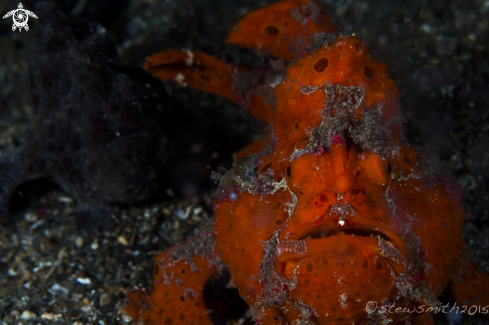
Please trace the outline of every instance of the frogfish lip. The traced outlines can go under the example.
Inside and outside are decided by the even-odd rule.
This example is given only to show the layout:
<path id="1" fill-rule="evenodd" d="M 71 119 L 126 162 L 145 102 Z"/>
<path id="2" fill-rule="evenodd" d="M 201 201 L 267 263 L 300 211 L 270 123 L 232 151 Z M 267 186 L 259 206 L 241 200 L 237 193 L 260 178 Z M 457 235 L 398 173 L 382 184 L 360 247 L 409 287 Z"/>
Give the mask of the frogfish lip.
<path id="1" fill-rule="evenodd" d="M 349 218 L 345 219 L 328 217 L 311 224 L 300 227 L 293 232 L 285 236 L 284 240 L 279 242 L 276 247 L 276 259 L 277 263 L 286 263 L 280 268 L 292 270 L 293 265 L 298 265 L 300 261 L 322 251 L 334 250 L 338 252 L 340 250 L 346 251 L 348 245 L 367 248 L 374 252 L 378 257 L 386 260 L 396 274 L 400 274 L 406 269 L 410 259 L 407 245 L 400 235 L 388 227 L 378 222 L 372 222 L 363 218 Z M 363 219 L 356 223 L 355 219 Z M 286 267 L 286 264 L 291 264 Z"/>

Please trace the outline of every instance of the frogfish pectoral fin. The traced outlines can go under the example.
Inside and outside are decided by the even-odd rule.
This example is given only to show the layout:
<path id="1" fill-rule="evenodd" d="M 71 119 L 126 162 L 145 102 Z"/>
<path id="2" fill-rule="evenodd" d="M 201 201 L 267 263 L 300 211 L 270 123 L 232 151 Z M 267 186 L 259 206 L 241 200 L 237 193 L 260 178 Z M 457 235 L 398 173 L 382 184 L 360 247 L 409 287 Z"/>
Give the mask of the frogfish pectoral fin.
<path id="1" fill-rule="evenodd" d="M 266 74 L 266 71 L 256 71 L 225 62 L 205 53 L 196 51 L 184 50 L 169 50 L 147 57 L 142 67 L 151 74 L 166 81 L 171 81 L 183 87 L 189 87 L 223 97 L 233 102 L 246 107 L 253 116 L 270 124 L 273 117 L 273 106 L 266 102 L 265 95 L 259 92 L 263 85 L 259 84 L 248 87 L 250 89 L 240 89 L 237 85 L 236 79 L 241 84 L 246 84 L 246 78 L 250 76 Z"/>
<path id="2" fill-rule="evenodd" d="M 186 50 L 169 50 L 147 57 L 144 63 L 143 68 L 151 74 L 164 80 L 172 81 L 181 86 L 188 87 L 215 94 L 226 98 L 234 102 L 238 102 L 233 90 L 233 75 L 237 67 L 202 52 Z"/>
<path id="3" fill-rule="evenodd" d="M 183 257 L 181 247 L 191 247 L 188 242 L 166 250 L 157 257 L 154 270 L 154 288 L 150 293 L 140 290 L 133 291 L 128 293 L 129 301 L 126 311 L 133 319 L 135 323 L 142 321 L 145 325 L 170 324 L 177 325 L 202 324 L 213 325 L 204 299 L 204 288 L 208 280 L 219 271 L 215 264 L 210 262 L 208 256 L 191 255 L 187 258 Z"/>

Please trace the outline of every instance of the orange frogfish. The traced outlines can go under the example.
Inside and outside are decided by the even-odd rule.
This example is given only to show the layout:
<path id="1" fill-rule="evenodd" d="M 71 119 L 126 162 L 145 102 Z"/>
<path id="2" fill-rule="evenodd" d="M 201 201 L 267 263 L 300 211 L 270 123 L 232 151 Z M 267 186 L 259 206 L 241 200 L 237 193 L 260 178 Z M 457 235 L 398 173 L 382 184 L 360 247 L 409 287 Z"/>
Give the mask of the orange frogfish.
<path id="1" fill-rule="evenodd" d="M 423 168 L 423 156 L 402 142 L 397 89 L 384 64 L 373 59 L 366 44 L 354 36 L 340 36 L 324 9 L 312 0 L 286 0 L 248 14 L 230 31 L 227 43 L 256 50 L 278 58 L 270 61 L 272 68 L 247 68 L 224 62 L 203 53 L 186 50 L 170 50 L 148 57 L 143 67 L 155 76 L 186 86 L 217 94 L 246 107 L 254 116 L 270 123 L 270 133 L 265 140 L 252 143 L 238 154 L 232 169 L 214 177 L 219 180 L 219 188 L 214 198 L 215 218 L 212 230 L 189 241 L 166 250 L 156 258 L 153 292 L 134 291 L 129 293 L 130 302 L 127 311 L 135 321 L 147 324 L 213 324 L 204 299 L 204 285 L 214 274 L 228 270 L 231 276 L 229 286 L 235 287 L 249 307 L 248 313 L 257 324 L 433 324 L 432 313 L 440 304 L 437 298 L 452 283 L 451 292 L 457 302 L 468 304 L 489 304 L 488 289 L 481 295 L 476 286 L 467 286 L 465 281 L 477 279 L 482 286 L 488 284 L 488 275 L 464 267 L 462 226 L 465 216 L 460 205 L 464 191 L 446 177 L 430 173 Z"/>

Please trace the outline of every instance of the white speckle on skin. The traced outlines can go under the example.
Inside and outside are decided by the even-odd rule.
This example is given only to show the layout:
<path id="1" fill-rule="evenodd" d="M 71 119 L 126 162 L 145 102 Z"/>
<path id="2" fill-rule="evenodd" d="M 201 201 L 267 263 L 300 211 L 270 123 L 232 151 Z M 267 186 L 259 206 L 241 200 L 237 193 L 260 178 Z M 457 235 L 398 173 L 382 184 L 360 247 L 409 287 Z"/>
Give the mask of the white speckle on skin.
<path id="1" fill-rule="evenodd" d="M 178 73 L 174 79 L 178 84 L 184 87 L 188 86 L 187 85 L 187 84 L 185 81 L 184 83 L 185 77 L 182 73 Z"/>
<path id="2" fill-rule="evenodd" d="M 348 306 L 347 302 L 346 304 L 347 299 L 347 295 L 348 294 L 344 293 L 340 296 L 339 300 L 340 304 L 343 309 L 346 309 Z"/>
<path id="3" fill-rule="evenodd" d="M 194 56 L 192 52 L 190 50 L 186 50 L 188 58 L 187 56 L 187 60 L 186 58 L 185 62 L 187 66 L 191 66 L 193 64 L 193 60 Z"/>

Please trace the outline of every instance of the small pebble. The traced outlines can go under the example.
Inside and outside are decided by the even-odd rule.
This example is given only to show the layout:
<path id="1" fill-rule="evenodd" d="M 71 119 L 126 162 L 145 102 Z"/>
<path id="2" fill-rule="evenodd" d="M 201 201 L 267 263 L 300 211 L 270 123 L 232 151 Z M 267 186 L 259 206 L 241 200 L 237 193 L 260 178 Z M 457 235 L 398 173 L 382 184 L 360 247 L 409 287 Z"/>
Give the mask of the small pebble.
<path id="1" fill-rule="evenodd" d="M 118 239 L 118 241 L 121 245 L 126 246 L 128 245 L 128 241 L 125 236 L 119 236 Z"/>
<path id="2" fill-rule="evenodd" d="M 75 245 L 79 248 L 81 248 L 83 245 L 83 238 L 79 236 L 77 237 L 76 237 L 75 241 Z"/>
<path id="3" fill-rule="evenodd" d="M 126 313 L 122 313 L 121 317 L 123 322 L 126 323 L 130 323 L 134 320 Z"/>
<path id="4" fill-rule="evenodd" d="M 109 294 L 105 293 L 100 296 L 100 305 L 103 306 L 107 305 L 111 302 L 111 298 Z"/>
<path id="5" fill-rule="evenodd" d="M 36 318 L 36 314 L 35 314 L 32 312 L 28 310 L 24 310 L 26 311 L 23 311 L 20 317 L 21 319 L 26 320 L 30 320 Z"/>
<path id="6" fill-rule="evenodd" d="M 58 319 L 61 315 L 50 313 L 43 313 L 41 316 L 41 318 L 46 319 L 53 321 L 57 321 Z"/>
<path id="7" fill-rule="evenodd" d="M 77 282 L 78 282 L 85 285 L 90 285 L 92 283 L 90 279 L 88 278 L 77 278 Z"/>

